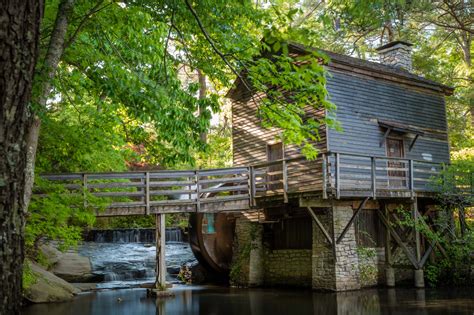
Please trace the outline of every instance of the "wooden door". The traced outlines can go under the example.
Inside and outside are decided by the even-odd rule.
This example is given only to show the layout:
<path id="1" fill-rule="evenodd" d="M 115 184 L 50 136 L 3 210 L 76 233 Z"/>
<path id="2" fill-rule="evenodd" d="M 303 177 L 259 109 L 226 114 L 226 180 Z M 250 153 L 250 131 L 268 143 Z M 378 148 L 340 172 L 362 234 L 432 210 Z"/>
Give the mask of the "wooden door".
<path id="1" fill-rule="evenodd" d="M 267 184 L 267 189 L 271 190 L 282 189 L 283 187 L 282 183 L 277 182 L 283 179 L 282 172 L 282 164 L 280 163 L 278 164 L 269 166 L 268 169 L 269 174 L 267 177 L 267 181 L 272 183 Z M 283 159 L 283 146 L 281 142 L 273 144 L 267 145 L 267 161 L 274 161 Z"/>
<path id="2" fill-rule="evenodd" d="M 406 177 L 407 174 L 405 170 L 406 166 L 406 161 L 389 160 L 387 163 L 388 171 L 388 184 L 389 188 L 402 188 L 406 187 L 407 182 Z M 397 139 L 387 138 L 387 157 L 400 158 L 404 158 L 404 147 L 403 140 Z"/>

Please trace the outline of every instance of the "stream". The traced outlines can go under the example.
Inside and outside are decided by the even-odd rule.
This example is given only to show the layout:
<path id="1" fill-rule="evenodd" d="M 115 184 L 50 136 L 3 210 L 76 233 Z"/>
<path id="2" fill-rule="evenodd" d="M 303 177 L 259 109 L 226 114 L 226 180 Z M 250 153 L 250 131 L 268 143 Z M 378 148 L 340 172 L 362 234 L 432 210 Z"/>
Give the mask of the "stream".
<path id="1" fill-rule="evenodd" d="M 111 289 L 135 287 L 147 282 L 154 282 L 155 278 L 155 265 L 156 249 L 154 241 L 154 229 L 121 229 L 123 230 L 91 231 L 86 238 L 88 241 L 83 243 L 79 248 L 79 253 L 84 256 L 91 257 L 92 272 L 104 280 L 96 285 L 98 289 Z M 188 263 L 193 263 L 196 261 L 194 256 L 188 243 L 183 241 L 182 232 L 178 229 L 167 229 L 166 234 L 166 247 L 165 251 L 167 267 L 167 281 L 173 283 L 177 282 L 176 277 L 182 265 Z"/>
<path id="2" fill-rule="evenodd" d="M 24 309 L 23 315 L 37 315 L 41 314 L 56 315 L 62 314 L 75 315 L 100 315 L 179 314 L 218 314 L 285 315 L 289 314 L 302 315 L 306 314 L 341 315 L 357 314 L 370 315 L 386 314 L 395 315 L 422 315 L 431 314 L 435 315 L 460 314 L 472 315 L 474 311 L 474 294 L 471 288 L 449 289 L 432 289 L 420 290 L 409 288 L 385 289 L 370 289 L 337 293 L 324 293 L 307 290 L 246 289 L 204 286 L 176 286 L 171 290 L 175 297 L 158 299 L 147 297 L 145 289 L 131 289 L 109 290 L 79 295 L 73 302 L 46 304 L 39 304 L 30 306 Z"/>
<path id="3" fill-rule="evenodd" d="M 182 235 L 174 231 L 167 232 L 166 255 L 168 281 L 175 284 L 170 290 L 175 296 L 159 299 L 148 297 L 145 289 L 136 287 L 140 284 L 154 281 L 155 249 L 152 232 L 132 230 L 119 231 L 97 232 L 92 234 L 79 250 L 81 254 L 91 257 L 93 272 L 103 276 L 103 281 L 97 285 L 98 291 L 81 293 L 73 301 L 61 303 L 37 304 L 27 306 L 22 310 L 24 315 L 58 315 L 62 314 L 75 315 L 184 314 L 249 314 L 253 315 L 322 314 L 350 315 L 355 314 L 377 315 L 381 314 L 400 315 L 404 314 L 419 315 L 474 314 L 474 290 L 470 288 L 443 289 L 381 288 L 335 293 L 316 292 L 311 290 L 267 289 L 254 288 L 247 289 L 212 286 L 183 285 L 177 281 L 175 275 L 182 264 L 196 262 L 188 243 L 183 242 Z"/>

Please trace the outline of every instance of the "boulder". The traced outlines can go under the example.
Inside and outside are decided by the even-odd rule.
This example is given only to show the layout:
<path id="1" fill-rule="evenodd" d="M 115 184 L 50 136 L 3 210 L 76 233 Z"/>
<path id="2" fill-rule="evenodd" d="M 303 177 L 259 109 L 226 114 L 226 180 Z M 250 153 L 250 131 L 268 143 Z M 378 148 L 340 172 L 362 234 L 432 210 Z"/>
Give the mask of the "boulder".
<path id="1" fill-rule="evenodd" d="M 93 291 L 97 290 L 97 284 L 95 283 L 71 283 L 74 287 L 82 291 L 82 292 Z"/>
<path id="2" fill-rule="evenodd" d="M 50 267 L 56 264 L 60 259 L 63 254 L 63 253 L 58 250 L 57 248 L 50 244 L 43 244 L 40 246 L 40 250 L 43 256 L 46 261 L 48 267 Z"/>
<path id="3" fill-rule="evenodd" d="M 30 263 L 32 273 L 35 275 L 35 282 L 28 288 L 24 290 L 24 295 L 27 300 L 33 303 L 37 303 L 58 302 L 71 300 L 75 294 L 79 293 L 80 291 L 67 282 L 42 268 L 38 264 Z"/>
<path id="4" fill-rule="evenodd" d="M 54 266 L 51 271 L 57 276 L 69 282 L 73 282 L 77 283 L 84 282 L 94 282 L 96 276 L 92 272 L 92 268 L 91 263 L 89 257 L 82 256 L 75 252 L 68 252 L 63 254 Z"/>

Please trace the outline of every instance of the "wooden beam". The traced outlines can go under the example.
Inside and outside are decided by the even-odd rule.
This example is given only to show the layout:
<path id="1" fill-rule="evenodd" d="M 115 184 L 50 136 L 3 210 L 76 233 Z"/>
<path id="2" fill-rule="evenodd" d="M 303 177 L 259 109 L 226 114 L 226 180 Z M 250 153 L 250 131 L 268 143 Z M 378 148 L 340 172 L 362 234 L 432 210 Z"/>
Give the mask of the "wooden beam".
<path id="1" fill-rule="evenodd" d="M 392 266 L 392 260 L 391 241 L 390 232 L 386 227 L 385 236 L 385 259 L 386 263 L 389 267 Z M 387 220 L 390 220 L 389 214 L 389 210 L 385 202 L 383 206 L 385 214 L 387 218 Z M 390 222 L 387 223 L 390 224 Z"/>
<path id="2" fill-rule="evenodd" d="M 371 197 L 366 197 L 363 201 L 359 206 L 352 216 L 348 223 L 347 223 L 339 237 L 337 239 L 336 244 L 339 244 L 342 240 L 352 224 L 353 224 L 354 220 L 357 218 L 359 213 L 363 208 L 369 199 Z"/>
<path id="3" fill-rule="evenodd" d="M 376 182 L 377 184 L 376 177 L 376 159 L 375 157 L 371 157 L 371 172 L 372 192 L 372 196 L 375 201 L 376 198 Z"/>
<path id="4" fill-rule="evenodd" d="M 156 273 L 155 288 L 158 290 L 166 290 L 166 272 L 165 249 L 166 227 L 166 221 L 165 214 L 156 214 L 156 231 L 155 235 L 156 247 Z"/>
<path id="5" fill-rule="evenodd" d="M 149 215 L 150 213 L 150 174 L 151 173 L 147 172 L 145 174 L 145 203 L 146 215 Z"/>
<path id="6" fill-rule="evenodd" d="M 417 199 L 415 197 L 415 201 L 412 205 L 412 214 L 414 222 L 415 241 L 415 250 L 416 258 L 418 262 L 421 260 L 421 239 L 419 230 L 417 228 L 418 220 L 419 216 Z M 419 269 L 421 268 L 416 268 Z"/>
<path id="7" fill-rule="evenodd" d="M 323 178 L 322 195 L 323 199 L 327 199 L 328 198 L 327 191 L 328 182 L 327 179 L 327 155 L 324 153 L 322 156 L 322 172 Z"/>
<path id="8" fill-rule="evenodd" d="M 419 134 L 416 134 L 414 138 L 410 144 L 409 147 L 409 151 L 411 151 L 415 143 L 419 136 Z"/>
<path id="9" fill-rule="evenodd" d="M 419 262 L 420 269 L 421 268 L 423 268 L 426 263 L 429 256 L 433 250 L 434 246 L 436 242 L 434 241 L 433 240 L 430 244 L 430 245 Z"/>
<path id="10" fill-rule="evenodd" d="M 391 235 L 403 250 L 404 252 L 407 256 L 410 261 L 416 269 L 419 269 L 419 266 L 418 261 L 409 250 L 405 244 L 404 245 L 403 241 L 393 228 L 390 226 L 389 222 L 385 216 L 385 215 L 380 212 L 379 213 L 379 217 Z"/>
<path id="11" fill-rule="evenodd" d="M 335 169 L 336 191 L 336 199 L 340 199 L 340 154 L 338 153 L 336 153 L 335 160 Z"/>
<path id="12" fill-rule="evenodd" d="M 446 252 L 439 242 L 434 241 L 432 246 L 436 246 L 441 253 L 445 258 L 448 258 L 448 256 Z M 421 224 L 423 224 L 425 228 L 430 229 L 428 230 L 432 231 L 431 227 L 425 221 L 421 215 L 418 211 L 418 209 L 417 208 L 418 216 L 420 219 Z M 444 228 L 441 233 L 441 236 L 443 236 L 447 229 L 445 228 Z"/>
<path id="13" fill-rule="evenodd" d="M 332 246 L 333 244 L 333 240 L 332 238 L 319 220 L 311 207 L 307 207 L 308 211 L 325 237 Z"/>
<path id="14" fill-rule="evenodd" d="M 196 193 L 196 211 L 199 212 L 200 212 L 201 208 L 200 201 L 200 197 L 201 191 L 199 177 L 200 175 L 198 170 L 195 171 L 195 175 Z"/>

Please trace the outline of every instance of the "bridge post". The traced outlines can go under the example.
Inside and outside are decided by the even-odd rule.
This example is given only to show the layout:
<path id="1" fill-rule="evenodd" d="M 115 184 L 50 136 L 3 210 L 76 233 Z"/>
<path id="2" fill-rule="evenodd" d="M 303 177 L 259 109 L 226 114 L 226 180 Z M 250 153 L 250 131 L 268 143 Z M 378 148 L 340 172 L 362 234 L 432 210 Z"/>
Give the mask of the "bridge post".
<path id="1" fill-rule="evenodd" d="M 165 249 L 166 227 L 166 221 L 165 214 L 156 214 L 156 232 L 155 237 L 156 235 L 156 277 L 155 286 L 156 290 L 166 290 L 166 272 Z"/>

